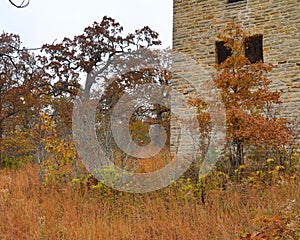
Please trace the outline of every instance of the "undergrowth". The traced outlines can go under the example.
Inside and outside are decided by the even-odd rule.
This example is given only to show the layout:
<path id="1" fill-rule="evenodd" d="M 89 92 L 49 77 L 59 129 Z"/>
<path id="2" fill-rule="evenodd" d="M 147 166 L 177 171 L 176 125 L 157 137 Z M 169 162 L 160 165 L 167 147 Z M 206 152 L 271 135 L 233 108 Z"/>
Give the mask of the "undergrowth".
<path id="1" fill-rule="evenodd" d="M 159 191 L 145 194 L 133 194 L 115 191 L 93 180 L 90 175 L 61 185 L 41 185 L 38 178 L 38 169 L 36 165 L 29 164 L 22 168 L 15 170 L 0 170 L 0 239 L 129 239 L 256 239 L 300 239 L 300 189 L 298 173 L 288 174 L 279 168 L 276 175 L 269 173 L 273 177 L 267 177 L 259 173 L 246 174 L 246 169 L 237 171 L 235 177 L 216 171 L 200 181 L 195 183 L 190 179 L 182 178 L 168 187 Z"/>

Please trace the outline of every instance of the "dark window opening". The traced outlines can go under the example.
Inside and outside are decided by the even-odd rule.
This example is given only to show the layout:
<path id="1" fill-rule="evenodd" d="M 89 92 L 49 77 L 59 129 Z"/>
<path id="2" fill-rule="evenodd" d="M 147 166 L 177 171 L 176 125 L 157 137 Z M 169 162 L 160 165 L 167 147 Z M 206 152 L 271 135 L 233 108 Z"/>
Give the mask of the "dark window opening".
<path id="1" fill-rule="evenodd" d="M 245 0 L 228 0 L 228 3 L 233 3 L 243 1 Z"/>
<path id="2" fill-rule="evenodd" d="M 218 63 L 219 64 L 226 60 L 227 58 L 228 57 L 232 55 L 232 52 L 230 48 L 227 48 L 224 44 L 226 43 L 223 41 L 218 41 L 220 42 L 216 42 L 217 57 Z"/>
<path id="3" fill-rule="evenodd" d="M 251 63 L 255 63 L 261 61 L 263 62 L 263 37 L 262 35 L 258 35 L 256 36 L 250 37 L 245 40 L 245 55 L 249 60 Z"/>

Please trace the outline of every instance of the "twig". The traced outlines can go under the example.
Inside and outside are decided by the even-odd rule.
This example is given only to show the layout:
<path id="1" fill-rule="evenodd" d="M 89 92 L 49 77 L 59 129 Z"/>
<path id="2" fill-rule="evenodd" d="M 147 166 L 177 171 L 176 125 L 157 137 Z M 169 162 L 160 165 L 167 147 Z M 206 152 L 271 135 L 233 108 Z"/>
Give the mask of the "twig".
<path id="1" fill-rule="evenodd" d="M 30 2 L 30 0 L 23 0 L 21 4 L 20 5 L 16 5 L 12 0 L 9 0 L 10 3 L 17 8 L 24 8 L 28 6 Z"/>

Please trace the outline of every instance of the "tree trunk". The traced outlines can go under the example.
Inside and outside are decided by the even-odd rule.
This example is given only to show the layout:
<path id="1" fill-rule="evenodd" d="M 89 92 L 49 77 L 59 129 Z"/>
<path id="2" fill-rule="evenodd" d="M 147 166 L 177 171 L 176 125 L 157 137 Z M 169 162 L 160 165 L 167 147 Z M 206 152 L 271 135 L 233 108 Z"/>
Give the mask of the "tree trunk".
<path id="1" fill-rule="evenodd" d="M 232 171 L 239 168 L 240 166 L 244 164 L 244 158 L 243 145 L 241 141 L 237 141 L 233 143 L 231 147 L 229 147 L 229 156 L 231 167 L 231 171 Z"/>

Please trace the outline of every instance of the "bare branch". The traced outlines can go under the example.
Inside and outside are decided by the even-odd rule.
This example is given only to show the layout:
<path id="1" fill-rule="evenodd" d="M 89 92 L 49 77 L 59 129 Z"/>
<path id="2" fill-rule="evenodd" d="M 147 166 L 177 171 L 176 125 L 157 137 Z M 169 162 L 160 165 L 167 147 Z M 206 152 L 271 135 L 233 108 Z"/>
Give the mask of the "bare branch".
<path id="1" fill-rule="evenodd" d="M 9 60 L 16 69 L 17 69 L 17 67 L 14 61 L 12 56 L 6 54 L 0 53 L 0 59 L 5 57 L 9 59 Z"/>
<path id="2" fill-rule="evenodd" d="M 24 8 L 28 6 L 30 2 L 30 0 L 23 0 L 21 4 L 19 5 L 15 4 L 12 0 L 9 0 L 10 3 L 17 8 Z"/>

